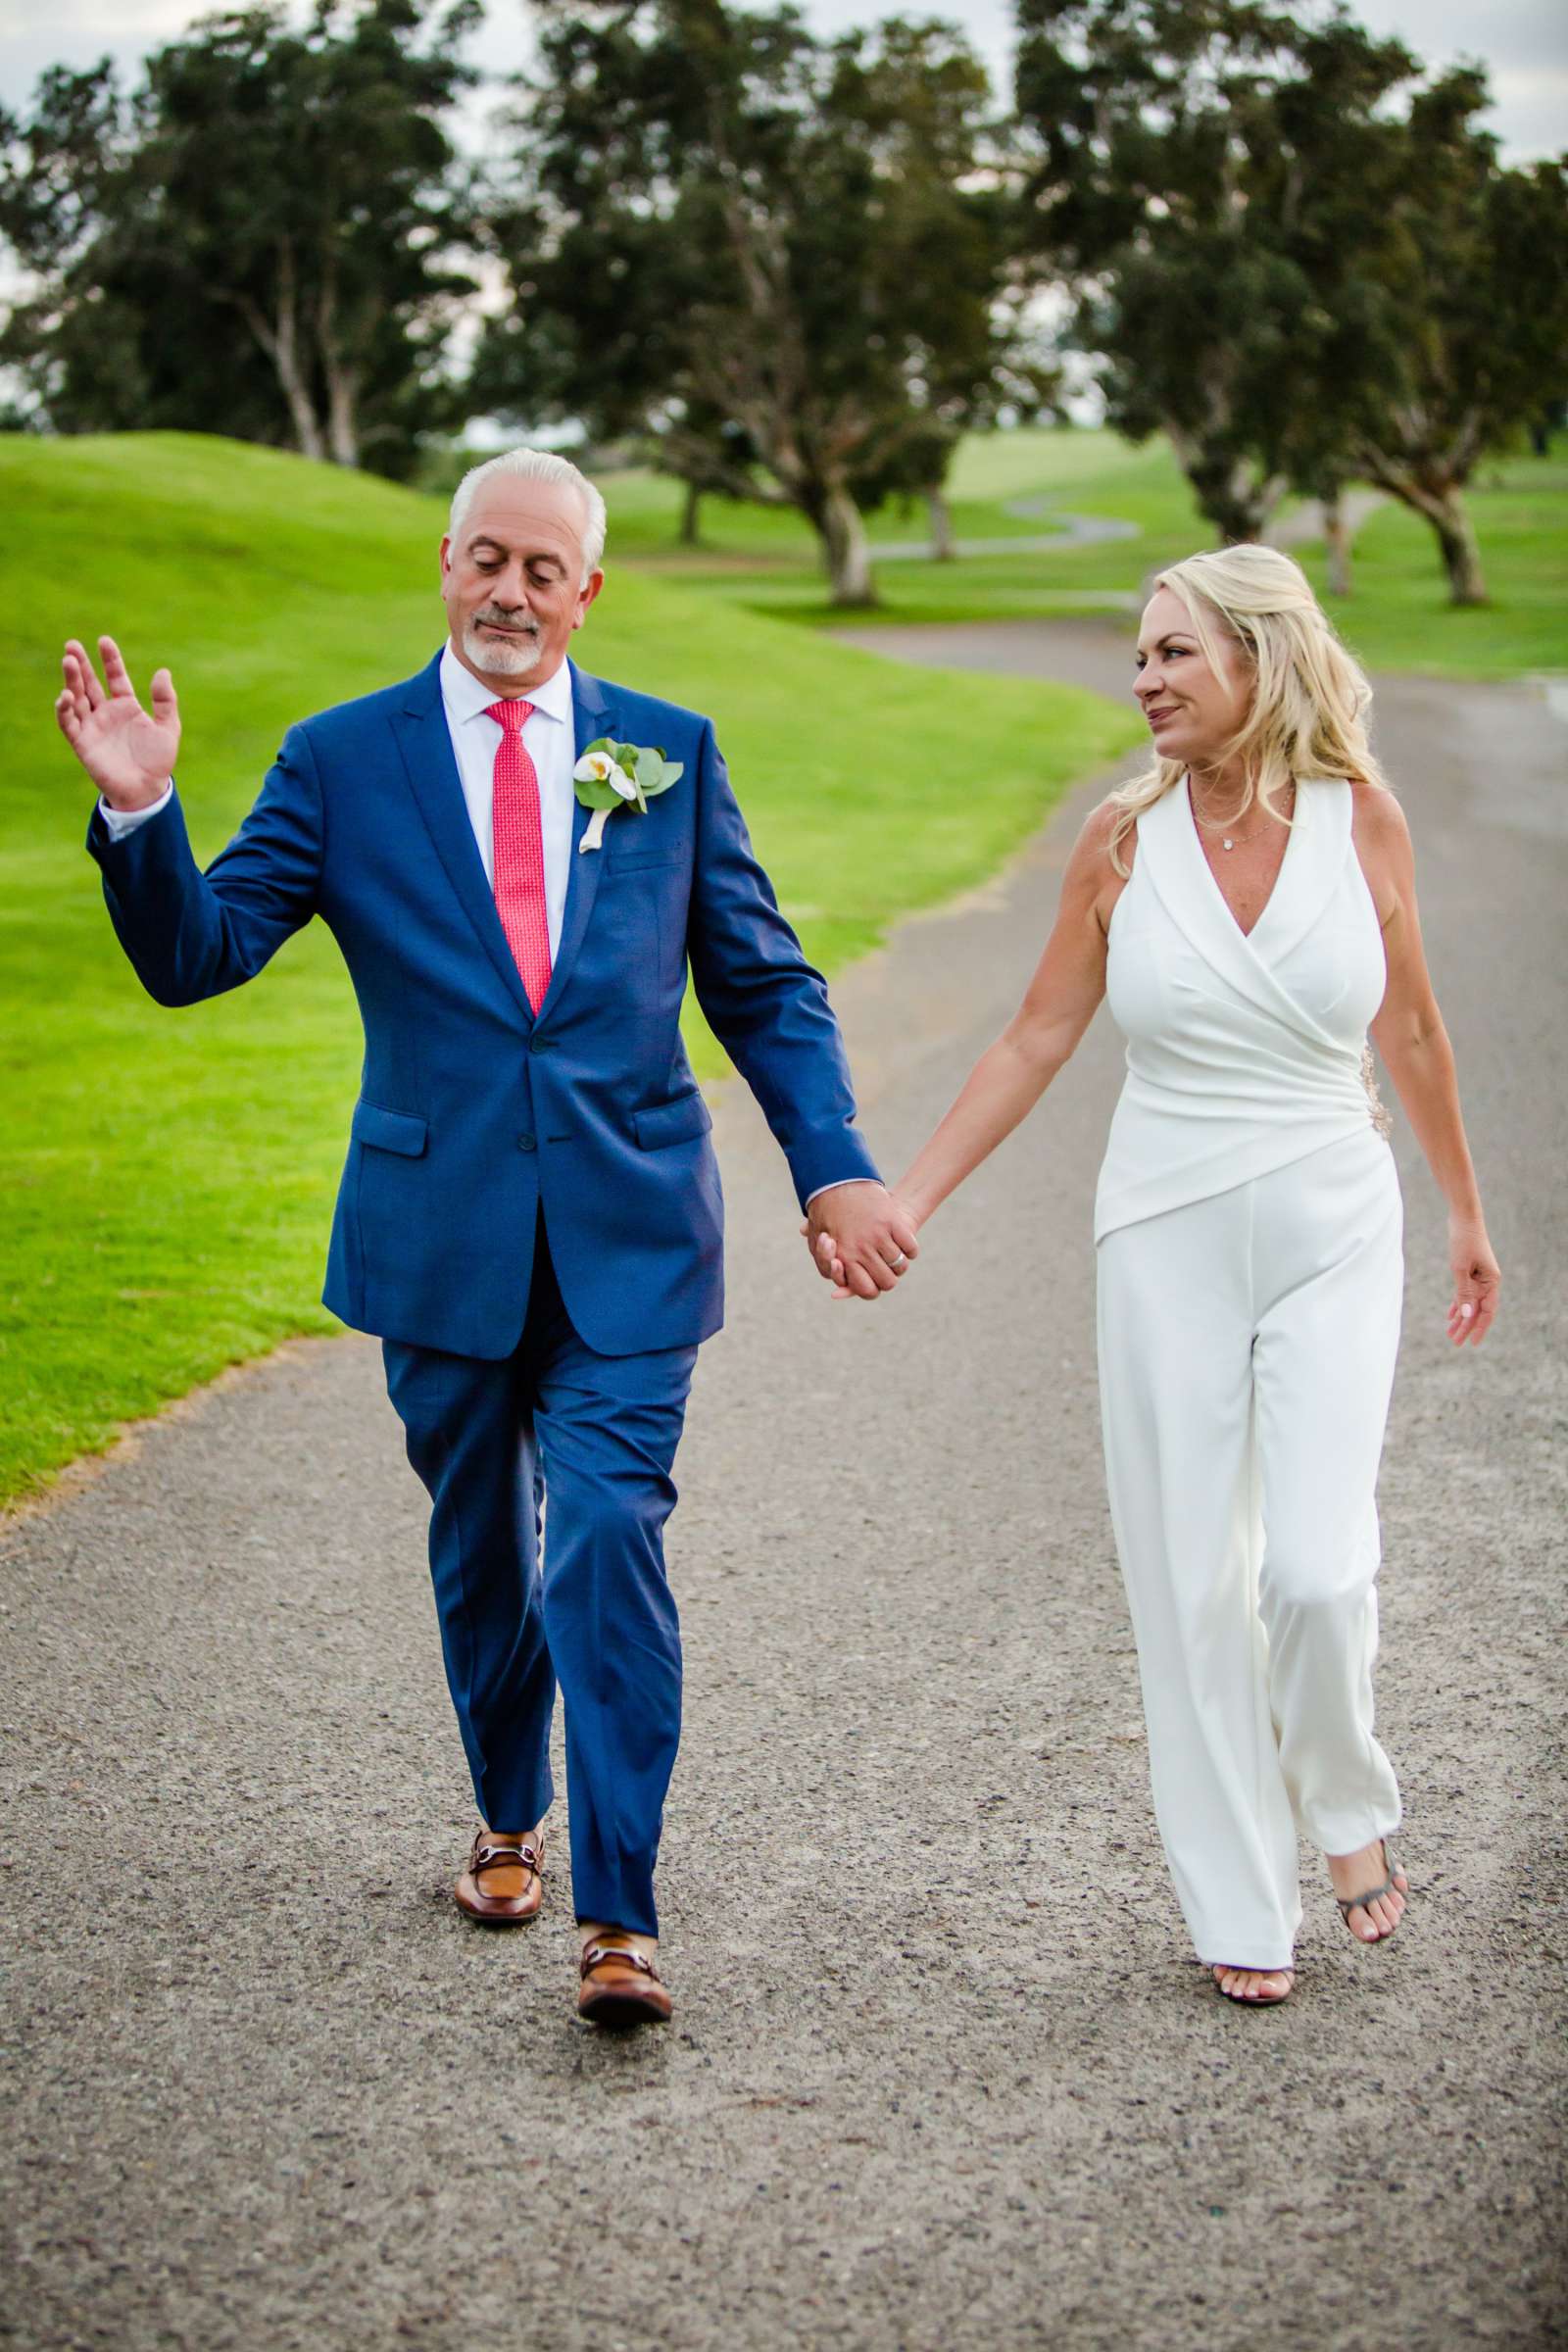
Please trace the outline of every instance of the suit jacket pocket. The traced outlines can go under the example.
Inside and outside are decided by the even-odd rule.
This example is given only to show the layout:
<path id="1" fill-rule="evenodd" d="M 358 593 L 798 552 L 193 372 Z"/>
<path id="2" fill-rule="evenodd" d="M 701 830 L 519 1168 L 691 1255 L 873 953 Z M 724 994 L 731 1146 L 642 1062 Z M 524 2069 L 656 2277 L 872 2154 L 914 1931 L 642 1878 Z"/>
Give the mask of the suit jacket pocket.
<path id="1" fill-rule="evenodd" d="M 632 1115 L 632 1126 L 638 1145 L 645 1150 L 656 1150 L 701 1137 L 710 1131 L 712 1124 L 710 1112 L 700 1092 L 694 1088 L 674 1100 L 634 1111 Z"/>
<path id="2" fill-rule="evenodd" d="M 619 872 L 642 871 L 690 863 L 690 853 L 677 847 L 646 850 L 626 849 L 617 851 L 607 864 L 606 878 L 610 879 Z"/>
<path id="3" fill-rule="evenodd" d="M 355 1141 L 404 1156 L 416 1157 L 424 1153 L 427 1141 L 427 1120 L 421 1115 L 388 1109 L 362 1099 L 355 1104 L 350 1133 Z"/>

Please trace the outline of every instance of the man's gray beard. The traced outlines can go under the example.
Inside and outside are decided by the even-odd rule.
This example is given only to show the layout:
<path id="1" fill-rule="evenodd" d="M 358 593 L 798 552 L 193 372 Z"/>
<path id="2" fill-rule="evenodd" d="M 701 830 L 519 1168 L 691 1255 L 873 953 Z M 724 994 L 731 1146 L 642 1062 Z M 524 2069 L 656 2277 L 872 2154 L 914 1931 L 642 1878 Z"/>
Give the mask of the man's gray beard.
<path id="1" fill-rule="evenodd" d="M 482 636 L 478 620 L 466 624 L 463 643 L 465 655 L 475 667 L 495 675 L 525 677 L 537 668 L 541 656 L 541 646 L 537 635 L 511 641 Z"/>

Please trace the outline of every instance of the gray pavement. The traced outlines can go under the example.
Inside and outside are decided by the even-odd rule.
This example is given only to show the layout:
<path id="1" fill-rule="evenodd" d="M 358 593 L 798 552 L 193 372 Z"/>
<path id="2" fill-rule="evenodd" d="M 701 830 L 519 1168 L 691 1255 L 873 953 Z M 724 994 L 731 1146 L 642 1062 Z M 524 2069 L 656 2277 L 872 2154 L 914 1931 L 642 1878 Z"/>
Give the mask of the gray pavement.
<path id="1" fill-rule="evenodd" d="M 661 1872 L 673 2028 L 611 2040 L 570 2020 L 572 1930 L 559 1874 L 542 1923 L 510 1938 L 468 1929 L 445 1893 L 472 1825 L 422 1566 L 422 1511 L 368 1343 L 292 1348 L 152 1428 L 0 1545 L 6 1982 L 1 2338 L 30 2347 L 1447 2347 L 1563 2340 L 1561 1496 L 1564 1480 L 1565 803 L 1562 730 L 1526 690 L 1386 683 L 1380 734 L 1416 827 L 1428 927 L 1506 1278 L 1500 1328 L 1477 1358 L 1446 1352 L 1441 1212 L 1400 1129 L 1410 1227 L 1410 1312 L 1387 1462 L 1380 1727 L 1404 1780 L 1413 1913 L 1388 1949 L 1352 1947 L 1323 1886 L 1310 1897 L 1297 1999 L 1263 2016 L 1225 2007 L 1188 1958 L 1150 1819 L 1136 1672 L 1102 1504 L 1092 1350 L 1090 1197 L 1119 1058 L 1104 1016 L 1042 1111 L 933 1224 L 905 1296 L 873 1309 L 829 1305 L 801 1255 L 785 1174 L 746 1098 L 731 1089 L 718 1117 L 730 1210 L 731 1323 L 701 1363 L 669 1548 L 689 1646 L 688 1722 Z M 1046 930 L 1073 809 L 991 888 L 904 931 L 837 989 L 876 1148 L 896 1170 L 1014 1002 Z M 994 639 L 1021 667 L 1126 670 L 1123 646 L 1033 627 Z M 947 629 L 949 662 L 982 650 Z"/>

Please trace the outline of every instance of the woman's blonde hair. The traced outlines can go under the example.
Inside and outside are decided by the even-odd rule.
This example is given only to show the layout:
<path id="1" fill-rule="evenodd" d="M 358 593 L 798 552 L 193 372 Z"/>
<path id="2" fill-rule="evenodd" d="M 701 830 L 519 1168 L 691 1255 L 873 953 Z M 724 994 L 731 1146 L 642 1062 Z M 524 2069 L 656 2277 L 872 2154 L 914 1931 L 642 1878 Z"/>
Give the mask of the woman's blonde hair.
<path id="1" fill-rule="evenodd" d="M 1341 777 L 1388 787 L 1370 749 L 1365 722 L 1372 690 L 1364 673 L 1340 640 L 1299 566 L 1285 554 L 1261 544 L 1242 544 L 1190 557 L 1159 573 L 1153 585 L 1170 589 L 1186 607 L 1202 653 L 1216 670 L 1222 665 L 1218 633 L 1238 641 L 1254 680 L 1247 717 L 1221 756 L 1243 761 L 1249 786 L 1235 819 L 1256 801 L 1274 816 L 1284 817 L 1278 797 L 1294 778 Z M 1112 864 L 1125 875 L 1121 845 L 1141 814 L 1181 781 L 1188 763 L 1156 755 L 1151 766 L 1109 797 L 1117 812 L 1108 841 Z"/>

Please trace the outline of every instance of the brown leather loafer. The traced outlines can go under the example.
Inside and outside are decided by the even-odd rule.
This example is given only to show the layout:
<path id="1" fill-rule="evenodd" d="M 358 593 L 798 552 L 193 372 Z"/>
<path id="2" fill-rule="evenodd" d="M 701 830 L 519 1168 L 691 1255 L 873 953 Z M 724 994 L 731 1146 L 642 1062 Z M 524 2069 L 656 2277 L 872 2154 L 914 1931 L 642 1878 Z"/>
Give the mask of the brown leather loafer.
<path id="1" fill-rule="evenodd" d="M 483 1924 L 506 1926 L 525 1923 L 537 1914 L 542 1904 L 543 1834 L 530 1838 L 500 1836 L 481 1831 L 475 1838 L 466 1870 L 459 1877 L 454 1889 L 456 1902 L 467 1916 Z M 507 1893 L 486 1889 L 483 1881 L 486 1873 L 501 1870 L 524 1873 L 521 1891 Z"/>
<path id="2" fill-rule="evenodd" d="M 672 2012 L 672 2000 L 652 1959 L 636 1949 L 595 1941 L 585 1946 L 581 1958 L 577 2013 L 583 2019 L 610 2028 L 626 2028 L 668 2021 Z"/>

